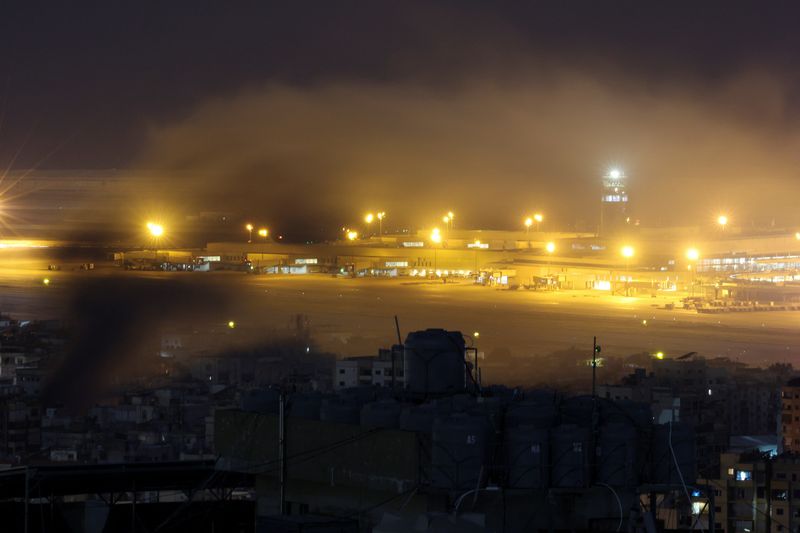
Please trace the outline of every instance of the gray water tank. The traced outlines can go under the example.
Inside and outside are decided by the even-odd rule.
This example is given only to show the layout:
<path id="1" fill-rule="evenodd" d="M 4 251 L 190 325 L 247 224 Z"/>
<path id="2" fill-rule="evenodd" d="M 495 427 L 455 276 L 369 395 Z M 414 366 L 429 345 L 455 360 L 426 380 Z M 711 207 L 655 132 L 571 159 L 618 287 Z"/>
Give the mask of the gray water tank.
<path id="1" fill-rule="evenodd" d="M 305 393 L 301 394 L 295 394 L 290 397 L 288 406 L 287 415 L 291 417 L 313 420 L 319 420 L 321 407 L 323 399 L 322 395 L 317 393 Z"/>
<path id="2" fill-rule="evenodd" d="M 436 488 L 452 490 L 465 490 L 474 489 L 482 479 L 487 477 L 485 470 L 487 463 L 487 423 L 484 417 L 457 413 L 442 419 L 437 419 L 434 423 L 433 430 L 431 458 L 431 485 Z"/>
<path id="3" fill-rule="evenodd" d="M 582 426 L 590 426 L 592 422 L 592 417 L 595 407 L 595 400 L 589 396 L 582 396 L 565 399 L 560 406 L 561 423 L 566 424 L 570 424 Z"/>
<path id="4" fill-rule="evenodd" d="M 652 461 L 653 483 L 664 484 L 681 484 L 681 477 L 676 469 L 679 467 L 684 482 L 688 484 L 693 482 L 696 476 L 695 435 L 691 427 L 682 423 L 673 423 L 671 432 L 672 452 L 670 448 L 670 424 L 657 425 L 653 426 L 652 443 Z"/>
<path id="5" fill-rule="evenodd" d="M 555 405 L 552 401 L 548 401 L 530 400 L 526 400 L 510 403 L 506 409 L 505 418 L 505 424 L 506 428 L 516 427 L 522 425 L 529 425 L 541 428 L 549 428 L 555 425 L 558 412 Z"/>
<path id="6" fill-rule="evenodd" d="M 565 424 L 557 427 L 551 431 L 551 451 L 550 449 L 552 468 L 551 483 L 552 487 L 572 488 L 589 486 L 590 480 L 591 430 L 587 427 L 583 427 L 572 424 Z"/>
<path id="7" fill-rule="evenodd" d="M 402 411 L 399 420 L 399 428 L 403 430 L 431 434 L 434 422 L 438 415 L 436 405 L 432 403 L 427 403 L 419 405 L 405 407 Z"/>
<path id="8" fill-rule="evenodd" d="M 411 393 L 426 396 L 459 393 L 466 389 L 466 375 L 464 358 L 465 352 L 465 344 L 462 334 L 441 329 L 429 329 L 422 331 L 417 331 L 409 334 L 404 345 L 404 369 L 405 389 Z"/>
<path id="9" fill-rule="evenodd" d="M 540 489 L 549 487 L 549 479 L 550 433 L 548 429 L 533 426 L 521 425 L 506 430 L 505 443 L 505 452 L 508 487 L 518 489 Z"/>
<path id="10" fill-rule="evenodd" d="M 381 401 L 366 403 L 362 408 L 360 414 L 360 422 L 361 426 L 369 429 L 380 428 L 397 428 L 399 424 L 399 419 L 402 408 L 401 404 L 394 400 L 379 400 Z"/>
<path id="11" fill-rule="evenodd" d="M 360 418 L 361 404 L 352 400 L 340 398 L 332 398 L 323 400 L 320 410 L 320 420 L 339 423 L 356 424 L 360 424 Z"/>
<path id="12" fill-rule="evenodd" d="M 621 422 L 611 422 L 600 427 L 596 451 L 596 474 L 597 480 L 612 486 L 623 487 L 633 487 L 638 485 L 641 462 L 638 434 L 636 429 L 631 423 Z"/>
<path id="13" fill-rule="evenodd" d="M 620 400 L 616 401 L 608 400 L 604 400 L 598 403 L 601 408 L 601 419 L 602 423 L 622 422 L 627 423 L 631 423 L 635 426 L 641 429 L 649 427 L 652 423 L 652 412 L 649 404 L 642 402 L 637 402 L 629 400 Z"/>

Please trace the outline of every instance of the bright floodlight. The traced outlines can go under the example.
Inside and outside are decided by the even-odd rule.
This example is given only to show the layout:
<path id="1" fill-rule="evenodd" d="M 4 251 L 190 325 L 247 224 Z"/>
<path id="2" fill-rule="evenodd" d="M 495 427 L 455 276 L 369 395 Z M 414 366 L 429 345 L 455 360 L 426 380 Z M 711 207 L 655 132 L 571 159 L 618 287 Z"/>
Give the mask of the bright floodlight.
<path id="1" fill-rule="evenodd" d="M 268 236 L 268 231 L 266 228 L 262 228 L 258 230 L 258 235 L 265 238 Z"/>
<path id="2" fill-rule="evenodd" d="M 442 218 L 443 223 L 448 224 L 450 220 L 450 217 L 446 215 Z"/>
<path id="3" fill-rule="evenodd" d="M 695 248 L 689 248 L 686 252 L 686 256 L 689 260 L 694 261 L 698 260 L 699 256 L 699 251 Z"/>
<path id="4" fill-rule="evenodd" d="M 441 234 L 439 228 L 434 228 L 431 233 L 430 240 L 435 243 L 441 243 L 442 239 Z"/>
<path id="5" fill-rule="evenodd" d="M 451 220 L 454 219 L 454 213 L 451 211 L 450 210 L 447 214 L 447 215 Z"/>
<path id="6" fill-rule="evenodd" d="M 380 221 L 381 220 L 385 217 L 385 212 L 380 212 L 378 214 L 377 212 L 377 217 Z"/>
<path id="7" fill-rule="evenodd" d="M 234 329 L 236 327 L 236 323 L 232 320 L 228 322 L 227 325 L 230 329 Z"/>
<path id="8" fill-rule="evenodd" d="M 247 231 L 252 231 L 254 227 L 252 224 L 248 223 L 245 227 Z"/>
<path id="9" fill-rule="evenodd" d="M 795 235 L 795 239 L 800 240 L 800 232 L 796 232 Z"/>
<path id="10" fill-rule="evenodd" d="M 725 226 L 728 224 L 728 217 L 725 215 L 719 215 L 717 221 L 719 225 L 724 227 Z"/>
<path id="11" fill-rule="evenodd" d="M 146 226 L 150 234 L 154 237 L 159 237 L 163 236 L 164 232 L 164 227 L 160 224 L 155 223 L 151 222 L 147 222 Z"/>
<path id="12" fill-rule="evenodd" d="M 662 360 L 664 359 L 664 353 L 661 351 L 659 351 L 654 354 L 654 355 L 657 359 Z"/>
<path id="13" fill-rule="evenodd" d="M 626 246 L 628 245 L 624 246 L 623 246 L 621 250 L 621 254 L 626 258 L 630 258 L 634 256 L 635 252 L 634 248 L 631 246 Z"/>
<path id="14" fill-rule="evenodd" d="M 548 242 L 546 245 L 546 251 L 551 254 L 554 252 L 556 247 L 554 242 Z"/>
<path id="15" fill-rule="evenodd" d="M 364 219 L 367 224 L 368 224 L 372 223 L 374 219 L 374 215 L 372 213 L 368 213 L 365 217 Z"/>
<path id="16" fill-rule="evenodd" d="M 533 219 L 529 217 L 525 219 L 524 224 L 528 229 L 532 224 L 533 222 Z"/>
<path id="17" fill-rule="evenodd" d="M 617 179 L 621 177 L 621 171 L 615 168 L 613 169 L 611 169 L 609 173 L 609 176 L 614 179 Z"/>
<path id="18" fill-rule="evenodd" d="M 357 239 L 358 237 L 358 232 L 351 230 L 349 231 L 348 231 L 346 235 L 348 240 L 353 241 Z"/>
<path id="19" fill-rule="evenodd" d="M 541 213 L 537 213 L 533 216 L 537 223 L 538 223 L 542 222 L 543 218 L 543 216 Z"/>

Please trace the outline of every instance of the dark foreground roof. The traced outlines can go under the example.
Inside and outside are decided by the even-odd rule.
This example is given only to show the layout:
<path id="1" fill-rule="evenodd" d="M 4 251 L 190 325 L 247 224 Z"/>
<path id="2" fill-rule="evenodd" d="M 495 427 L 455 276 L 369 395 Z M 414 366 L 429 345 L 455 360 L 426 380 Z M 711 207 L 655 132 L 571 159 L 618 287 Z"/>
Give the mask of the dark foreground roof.
<path id="1" fill-rule="evenodd" d="M 26 471 L 28 476 L 29 496 L 34 497 L 56 495 L 107 493 L 130 491 L 209 489 L 223 488 L 254 487 L 254 475 L 215 470 L 215 461 L 211 460 L 147 463 L 130 463 L 91 465 L 54 465 L 23 467 L 0 470 L 0 500 L 25 497 Z"/>

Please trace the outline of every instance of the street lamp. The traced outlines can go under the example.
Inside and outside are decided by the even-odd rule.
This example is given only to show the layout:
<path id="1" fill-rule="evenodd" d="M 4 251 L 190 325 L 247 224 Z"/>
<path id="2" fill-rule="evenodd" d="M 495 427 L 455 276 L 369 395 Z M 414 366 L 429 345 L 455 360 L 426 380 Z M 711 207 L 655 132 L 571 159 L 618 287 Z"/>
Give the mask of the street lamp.
<path id="1" fill-rule="evenodd" d="M 694 297 L 695 272 L 696 268 L 696 263 L 699 258 L 699 251 L 695 248 L 689 248 L 686 252 L 686 257 L 690 262 L 688 266 L 691 273 L 691 296 Z"/>
<path id="2" fill-rule="evenodd" d="M 719 215 L 717 219 L 717 223 L 721 226 L 723 232 L 724 232 L 727 224 L 728 224 L 729 220 L 727 216 L 723 214 Z"/>
<path id="3" fill-rule="evenodd" d="M 386 216 L 385 212 L 377 212 L 377 217 L 379 221 L 379 235 L 382 235 L 382 221 L 385 217 Z"/>
<path id="4" fill-rule="evenodd" d="M 258 230 L 258 235 L 266 240 L 266 239 L 268 235 L 268 231 L 266 228 L 262 228 Z"/>
<path id="5" fill-rule="evenodd" d="M 369 234 L 369 225 L 373 222 L 375 218 L 373 213 L 367 213 L 369 214 L 365 215 L 364 220 L 367 226 L 365 228 L 365 234 Z"/>
<path id="6" fill-rule="evenodd" d="M 439 228 L 434 228 L 431 233 L 430 238 L 430 240 L 434 243 L 438 244 L 442 242 L 442 237 Z"/>
<path id="7" fill-rule="evenodd" d="M 530 233 L 529 232 L 531 226 L 533 222 L 533 219 L 530 217 L 528 217 L 524 220 L 524 224 L 526 228 L 526 235 Z"/>
<path id="8" fill-rule="evenodd" d="M 540 225 L 543 220 L 543 215 L 540 213 L 536 213 L 533 217 L 537 224 L 537 232 L 541 231 L 540 230 Z"/>
<path id="9" fill-rule="evenodd" d="M 146 227 L 149 233 L 153 239 L 154 245 L 154 254 L 156 261 L 158 257 L 157 249 L 158 247 L 158 240 L 162 237 L 164 233 L 164 229 L 163 225 L 157 223 L 151 222 L 147 222 Z"/>
<path id="10" fill-rule="evenodd" d="M 450 222 L 450 229 L 451 231 L 454 227 L 454 213 L 451 211 L 450 210 L 447 214 L 448 217 Z"/>
<path id="11" fill-rule="evenodd" d="M 549 279 L 549 274 L 552 256 L 556 248 L 555 243 L 553 242 L 548 242 L 545 247 L 545 249 L 548 254 L 547 271 L 547 275 Z M 548 287 L 550 282 L 548 278 Z"/>
<path id="12" fill-rule="evenodd" d="M 346 235 L 346 236 L 349 241 L 353 241 L 357 239 L 358 237 L 358 232 L 353 230 L 347 230 Z"/>
<path id="13" fill-rule="evenodd" d="M 629 283 L 630 279 L 629 272 L 629 261 L 635 254 L 635 249 L 631 246 L 627 245 L 622 247 L 621 253 L 625 259 L 626 273 L 626 296 L 629 296 Z"/>
<path id="14" fill-rule="evenodd" d="M 249 223 L 245 225 L 245 228 L 248 232 L 248 242 L 249 244 L 252 240 L 252 232 L 254 228 L 254 226 L 250 223 Z"/>

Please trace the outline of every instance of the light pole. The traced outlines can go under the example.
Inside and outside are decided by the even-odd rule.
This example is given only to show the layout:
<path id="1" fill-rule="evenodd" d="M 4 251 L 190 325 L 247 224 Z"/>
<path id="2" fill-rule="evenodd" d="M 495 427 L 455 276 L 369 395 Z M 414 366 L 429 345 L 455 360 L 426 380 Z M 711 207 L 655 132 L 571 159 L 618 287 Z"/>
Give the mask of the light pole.
<path id="1" fill-rule="evenodd" d="M 254 227 L 251 223 L 247 223 L 245 226 L 246 231 L 247 229 L 248 235 L 248 241 L 246 242 L 251 243 L 252 241 L 252 234 Z"/>
<path id="2" fill-rule="evenodd" d="M 374 217 L 373 213 L 367 213 L 369 214 L 365 215 L 364 220 L 366 224 L 365 230 L 365 234 L 369 232 L 369 227 L 374 220 L 375 217 Z"/>
<path id="3" fill-rule="evenodd" d="M 531 217 L 527 217 L 524 221 L 524 225 L 526 229 L 526 236 L 529 235 L 529 231 L 531 226 L 533 222 L 533 220 Z"/>
<path id="4" fill-rule="evenodd" d="M 725 232 L 726 227 L 729 221 L 728 217 L 726 215 L 722 214 L 723 215 L 719 215 L 717 219 L 717 223 L 721 226 L 723 232 Z"/>
<path id="5" fill-rule="evenodd" d="M 454 228 L 454 213 L 451 211 L 450 210 L 447 214 L 448 217 L 450 222 L 450 228 L 448 229 L 453 230 Z"/>
<path id="6" fill-rule="evenodd" d="M 382 236 L 382 221 L 385 217 L 386 216 L 385 212 L 379 212 L 378 211 L 377 216 L 379 223 L 379 236 Z"/>
<path id="7" fill-rule="evenodd" d="M 541 223 L 543 220 L 543 215 L 540 213 L 536 213 L 534 216 L 534 220 L 536 221 L 537 225 L 537 232 L 539 232 Z"/>
<path id="8" fill-rule="evenodd" d="M 153 239 L 154 247 L 154 256 L 157 261 L 158 258 L 158 240 L 162 237 L 164 233 L 164 229 L 163 225 L 157 223 L 151 222 L 147 222 L 146 226 L 149 233 Z"/>
<path id="9" fill-rule="evenodd" d="M 430 239 L 433 244 L 434 252 L 434 274 L 438 266 L 437 247 L 442 241 L 442 237 L 439 228 L 434 228 L 431 232 Z"/>
<path id="10" fill-rule="evenodd" d="M 694 291 L 695 273 L 697 261 L 699 258 L 699 251 L 695 248 L 689 248 L 686 252 L 686 257 L 690 262 L 688 266 L 691 273 L 691 297 L 694 297 Z"/>
<path id="11" fill-rule="evenodd" d="M 629 285 L 630 277 L 628 272 L 629 268 L 629 259 L 635 255 L 635 249 L 631 246 L 627 245 L 622 247 L 621 253 L 625 259 L 626 275 L 626 286 L 625 284 L 626 292 L 626 297 L 629 296 Z"/>
<path id="12" fill-rule="evenodd" d="M 545 249 L 548 254 L 547 271 L 547 275 L 549 279 L 549 274 L 552 257 L 552 255 L 555 251 L 556 247 L 554 242 L 548 242 L 546 245 Z M 548 279 L 548 283 L 549 285 L 549 281 Z"/>

